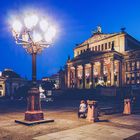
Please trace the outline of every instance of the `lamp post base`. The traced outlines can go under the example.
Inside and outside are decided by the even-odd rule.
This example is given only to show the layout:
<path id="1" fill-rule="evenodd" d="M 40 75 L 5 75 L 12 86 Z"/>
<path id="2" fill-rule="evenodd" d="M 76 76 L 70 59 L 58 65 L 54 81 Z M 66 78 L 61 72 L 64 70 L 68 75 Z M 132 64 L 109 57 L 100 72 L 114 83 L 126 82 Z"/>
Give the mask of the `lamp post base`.
<path id="1" fill-rule="evenodd" d="M 16 124 L 17 123 L 23 124 L 29 126 L 37 124 L 45 123 L 54 122 L 54 120 L 52 119 L 44 119 L 44 115 L 41 109 L 40 96 L 39 91 L 37 87 L 31 87 L 29 91 L 28 92 L 28 100 L 27 111 L 25 112 L 25 116 L 24 120 L 15 120 Z"/>
<path id="2" fill-rule="evenodd" d="M 28 121 L 34 121 L 43 120 L 44 119 L 44 115 L 42 111 L 32 111 L 34 112 L 30 111 L 26 111 L 25 114 L 25 120 Z"/>
<path id="3" fill-rule="evenodd" d="M 28 100 L 27 111 L 25 113 L 25 121 L 37 121 L 42 120 L 44 119 L 44 115 L 41 109 L 40 94 L 38 88 L 33 86 L 33 88 L 32 86 L 28 92 Z"/>
<path id="4" fill-rule="evenodd" d="M 52 119 L 45 119 L 43 120 L 36 121 L 32 121 L 20 120 L 15 120 L 15 123 L 22 124 L 28 126 L 30 126 L 40 124 L 54 122 L 54 120 Z"/>

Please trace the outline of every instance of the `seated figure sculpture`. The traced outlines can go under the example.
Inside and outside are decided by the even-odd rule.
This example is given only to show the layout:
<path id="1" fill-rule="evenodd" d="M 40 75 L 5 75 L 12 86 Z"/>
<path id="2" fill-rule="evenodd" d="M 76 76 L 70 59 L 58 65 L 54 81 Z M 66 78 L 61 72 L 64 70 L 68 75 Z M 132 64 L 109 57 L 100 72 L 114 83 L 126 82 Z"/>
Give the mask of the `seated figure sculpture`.
<path id="1" fill-rule="evenodd" d="M 87 108 L 86 104 L 84 100 L 81 100 L 78 112 L 78 118 L 86 118 Z"/>

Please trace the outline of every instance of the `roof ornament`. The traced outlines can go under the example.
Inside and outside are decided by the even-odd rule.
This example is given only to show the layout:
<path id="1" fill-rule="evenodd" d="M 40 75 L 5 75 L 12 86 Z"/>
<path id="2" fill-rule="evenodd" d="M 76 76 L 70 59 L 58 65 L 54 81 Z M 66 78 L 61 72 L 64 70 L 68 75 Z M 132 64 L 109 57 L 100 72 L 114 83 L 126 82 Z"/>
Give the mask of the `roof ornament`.
<path id="1" fill-rule="evenodd" d="M 102 33 L 102 31 L 101 26 L 97 26 L 97 33 Z"/>
<path id="2" fill-rule="evenodd" d="M 101 26 L 97 26 L 96 30 L 94 30 L 92 31 L 92 35 L 97 34 L 101 34 L 102 33 L 102 29 Z"/>

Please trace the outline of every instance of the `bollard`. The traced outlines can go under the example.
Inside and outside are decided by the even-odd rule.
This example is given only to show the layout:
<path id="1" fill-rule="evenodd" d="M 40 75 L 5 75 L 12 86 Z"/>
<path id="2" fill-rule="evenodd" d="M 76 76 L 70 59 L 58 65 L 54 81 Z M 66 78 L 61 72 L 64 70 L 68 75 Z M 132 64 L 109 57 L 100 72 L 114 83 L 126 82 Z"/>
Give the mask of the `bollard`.
<path id="1" fill-rule="evenodd" d="M 131 108 L 130 103 L 130 99 L 124 99 L 124 109 L 123 113 L 124 115 L 128 115 L 131 114 Z"/>
<path id="2" fill-rule="evenodd" d="M 95 101 L 91 100 L 93 101 L 87 100 L 88 107 L 87 116 L 87 120 L 90 122 L 95 122 L 99 121 L 98 114 L 98 110 L 97 101 Z"/>

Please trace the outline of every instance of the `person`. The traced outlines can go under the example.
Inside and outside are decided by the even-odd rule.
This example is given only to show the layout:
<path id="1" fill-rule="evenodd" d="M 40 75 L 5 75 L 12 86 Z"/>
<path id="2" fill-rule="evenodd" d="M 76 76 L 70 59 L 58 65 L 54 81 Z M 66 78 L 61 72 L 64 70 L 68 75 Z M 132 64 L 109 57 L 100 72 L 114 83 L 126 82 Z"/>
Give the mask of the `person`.
<path id="1" fill-rule="evenodd" d="M 86 104 L 84 100 L 81 100 L 78 112 L 78 118 L 86 118 L 87 108 Z"/>
<path id="2" fill-rule="evenodd" d="M 128 98 L 126 99 L 124 99 L 124 109 L 123 113 L 124 115 L 128 115 L 132 113 L 131 112 L 130 99 Z"/>

